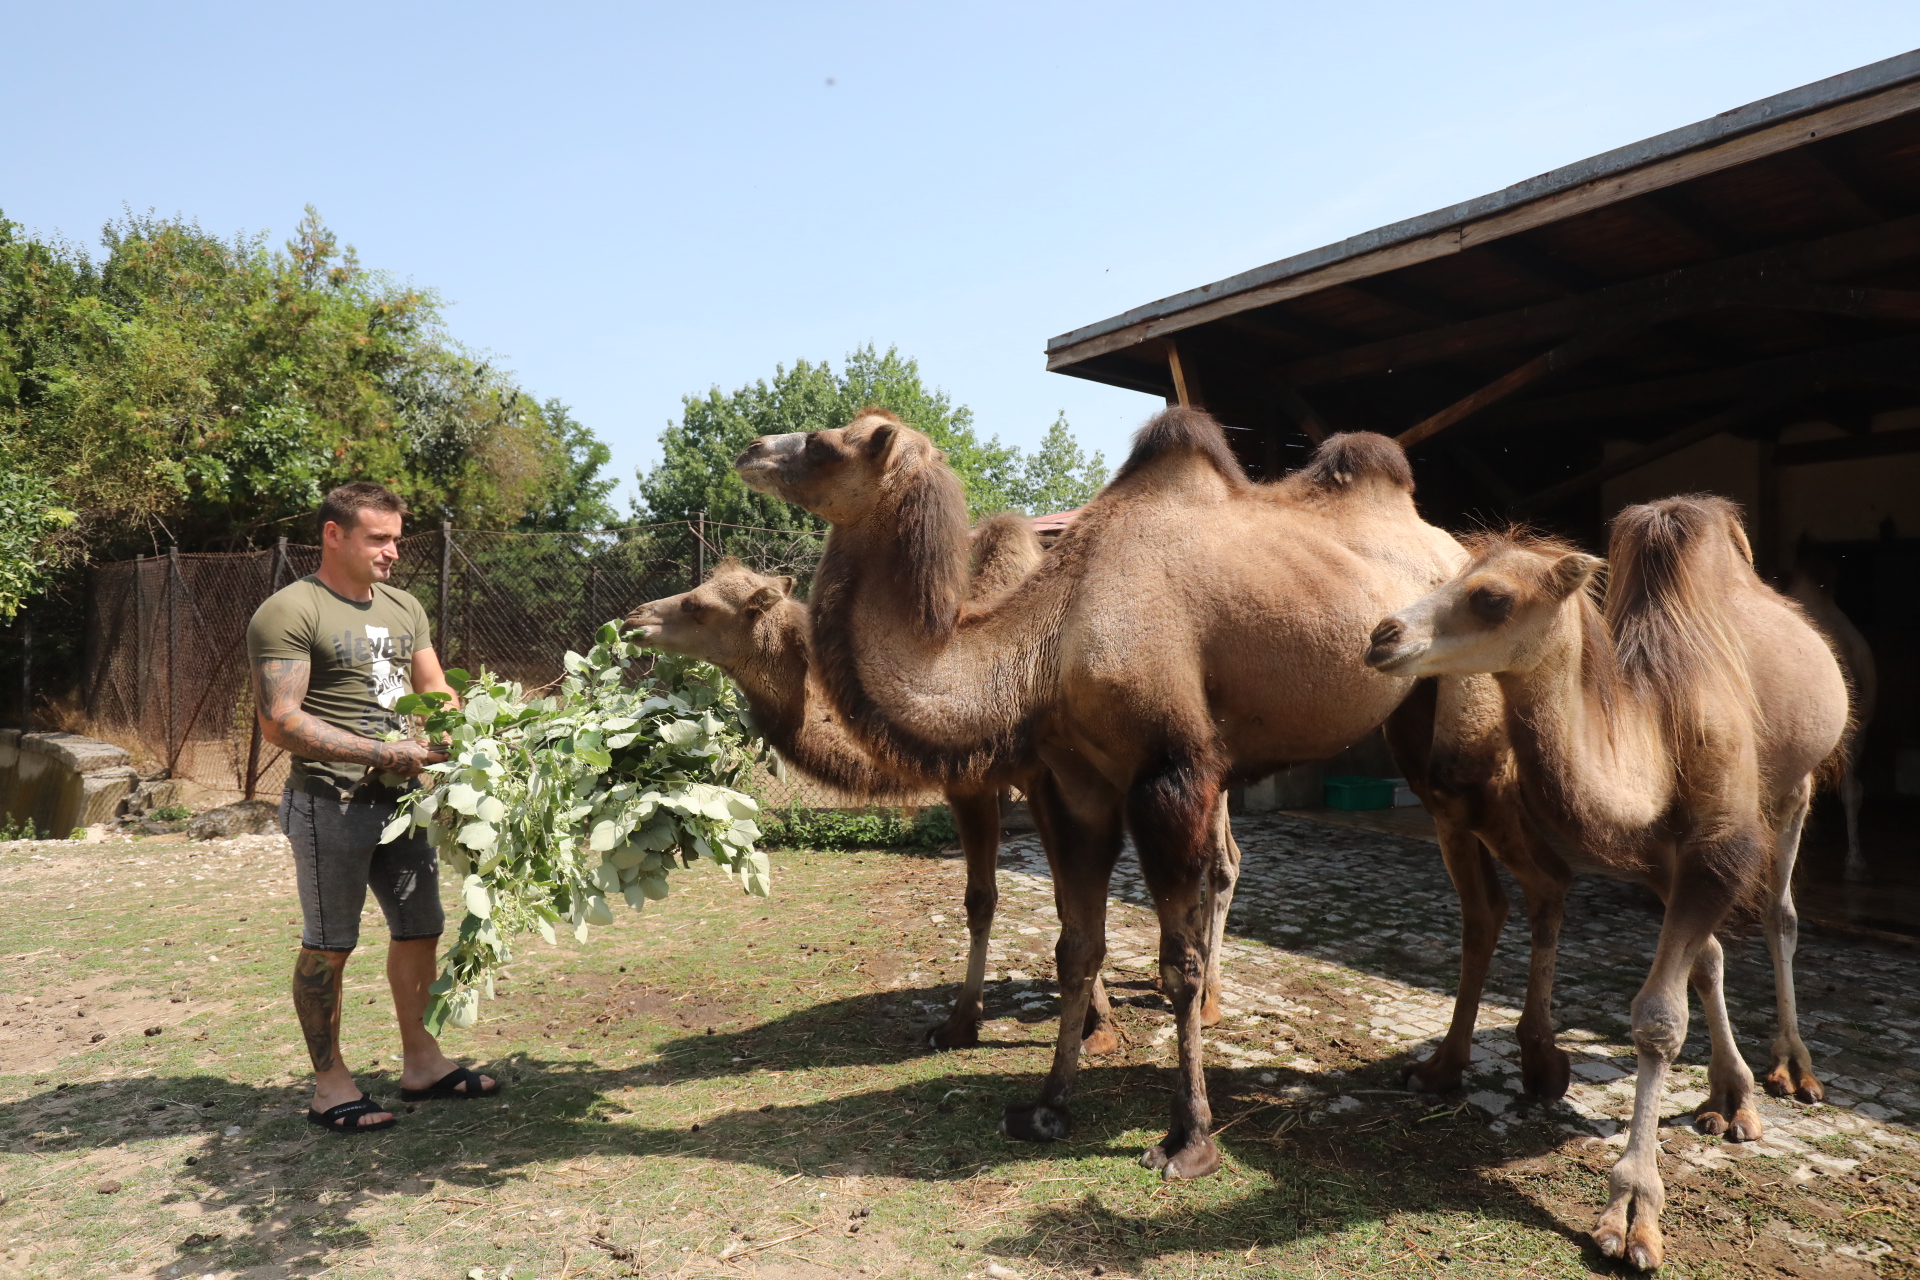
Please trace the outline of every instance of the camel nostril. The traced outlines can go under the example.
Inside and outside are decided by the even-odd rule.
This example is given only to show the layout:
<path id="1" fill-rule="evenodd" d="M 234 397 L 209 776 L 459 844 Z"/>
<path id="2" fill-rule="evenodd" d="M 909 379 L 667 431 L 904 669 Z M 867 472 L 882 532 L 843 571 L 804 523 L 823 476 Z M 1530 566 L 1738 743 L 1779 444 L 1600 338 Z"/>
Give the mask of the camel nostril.
<path id="1" fill-rule="evenodd" d="M 1389 617 L 1376 626 L 1371 636 L 1371 644 L 1375 646 L 1390 644 L 1400 639 L 1404 631 L 1402 623 Z"/>

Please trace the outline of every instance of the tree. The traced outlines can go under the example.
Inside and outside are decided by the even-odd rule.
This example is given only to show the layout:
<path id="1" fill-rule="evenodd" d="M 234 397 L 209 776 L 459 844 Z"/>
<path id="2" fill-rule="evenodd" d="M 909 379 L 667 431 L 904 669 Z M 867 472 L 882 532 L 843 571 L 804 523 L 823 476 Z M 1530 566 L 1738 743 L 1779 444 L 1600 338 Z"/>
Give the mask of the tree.
<path id="1" fill-rule="evenodd" d="M 262 237 L 219 240 L 188 220 L 129 215 L 106 227 L 100 263 L 66 244 L 31 242 L 0 219 L 0 447 L 11 464 L 38 476 L 79 519 L 81 539 L 92 554 L 111 556 L 152 546 L 157 531 L 190 550 L 238 548 L 296 530 L 327 489 L 351 479 L 375 479 L 402 494 L 422 520 L 501 529 L 529 520 L 544 528 L 606 519 L 605 449 L 555 400 L 540 404 L 491 361 L 459 345 L 445 332 L 437 296 L 364 269 L 310 208 L 281 252 L 269 251 Z"/>
<path id="2" fill-rule="evenodd" d="M 731 463 L 750 441 L 762 435 L 828 429 L 847 424 L 863 406 L 881 405 L 936 441 L 965 484 L 974 519 L 1011 508 L 1041 513 L 1031 504 L 1079 494 L 1072 506 L 1084 501 L 1105 477 L 1100 455 L 1084 458 L 1062 414 L 1032 459 L 993 437 L 982 440 L 975 430 L 971 411 L 923 384 L 917 362 L 890 348 L 882 355 L 870 344 L 850 353 L 838 375 L 829 363 L 802 361 L 728 394 L 713 386 L 705 396 L 685 396 L 682 419 L 662 432 L 662 460 L 639 475 L 635 518 L 642 521 L 682 521 L 703 510 L 711 521 L 783 530 L 825 528 L 816 518 L 777 499 L 746 489 Z"/>
<path id="3" fill-rule="evenodd" d="M 1014 498 L 1014 505 L 1034 516 L 1063 512 L 1083 506 L 1105 482 L 1107 471 L 1103 455 L 1096 450 L 1089 457 L 1072 435 L 1065 413 L 1061 410 L 1037 450 L 1026 457 Z"/>

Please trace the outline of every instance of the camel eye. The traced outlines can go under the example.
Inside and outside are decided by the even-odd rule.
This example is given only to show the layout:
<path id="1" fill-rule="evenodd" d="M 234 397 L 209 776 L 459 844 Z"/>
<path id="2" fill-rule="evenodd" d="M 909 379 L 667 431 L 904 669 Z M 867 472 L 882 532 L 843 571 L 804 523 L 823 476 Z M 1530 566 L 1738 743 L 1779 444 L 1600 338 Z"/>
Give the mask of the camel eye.
<path id="1" fill-rule="evenodd" d="M 1469 608 L 1476 616 L 1487 622 L 1494 624 L 1502 623 L 1510 617 L 1515 605 L 1514 596 L 1509 592 L 1485 586 L 1471 590 L 1468 599 Z"/>
<path id="2" fill-rule="evenodd" d="M 809 460 L 818 462 L 830 460 L 836 456 L 835 449 L 816 432 L 809 432 L 804 451 Z"/>
<path id="3" fill-rule="evenodd" d="M 697 620 L 705 613 L 706 607 L 691 597 L 684 598 L 681 606 L 682 612 L 690 618 Z"/>

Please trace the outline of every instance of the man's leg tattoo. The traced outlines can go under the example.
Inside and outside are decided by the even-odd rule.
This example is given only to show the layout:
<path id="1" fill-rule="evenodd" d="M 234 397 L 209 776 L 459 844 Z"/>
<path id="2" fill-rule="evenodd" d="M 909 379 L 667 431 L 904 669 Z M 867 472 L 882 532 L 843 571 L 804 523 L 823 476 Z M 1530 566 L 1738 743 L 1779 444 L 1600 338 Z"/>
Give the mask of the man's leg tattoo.
<path id="1" fill-rule="evenodd" d="M 339 972 L 324 955 L 303 949 L 296 966 L 292 993 L 298 1017 L 315 1071 L 325 1073 L 335 1066 L 340 1005 Z"/>

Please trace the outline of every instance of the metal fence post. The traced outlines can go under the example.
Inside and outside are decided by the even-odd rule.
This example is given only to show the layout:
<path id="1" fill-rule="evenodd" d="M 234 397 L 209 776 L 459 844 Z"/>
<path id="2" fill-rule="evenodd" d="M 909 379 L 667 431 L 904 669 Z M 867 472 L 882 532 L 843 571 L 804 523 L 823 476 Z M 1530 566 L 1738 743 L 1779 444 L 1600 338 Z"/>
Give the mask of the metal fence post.
<path id="1" fill-rule="evenodd" d="M 166 744 L 167 766 L 170 776 L 177 767 L 181 744 L 176 741 L 177 729 L 176 660 L 178 645 L 178 594 L 181 583 L 178 544 L 169 546 L 168 557 L 167 605 L 166 680 Z"/>
<path id="2" fill-rule="evenodd" d="M 451 662 L 451 640 L 448 632 L 449 624 L 450 591 L 452 542 L 450 521 L 443 519 L 441 523 L 441 540 L 437 606 L 437 633 L 434 638 L 436 651 L 443 668 Z"/>
<path id="3" fill-rule="evenodd" d="M 694 525 L 695 544 L 693 550 L 693 571 L 692 582 L 689 589 L 697 589 L 705 580 L 706 520 L 706 512 L 702 510 L 696 513 Z"/>

